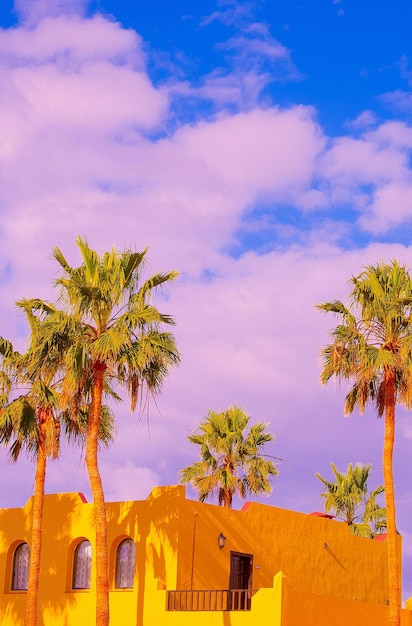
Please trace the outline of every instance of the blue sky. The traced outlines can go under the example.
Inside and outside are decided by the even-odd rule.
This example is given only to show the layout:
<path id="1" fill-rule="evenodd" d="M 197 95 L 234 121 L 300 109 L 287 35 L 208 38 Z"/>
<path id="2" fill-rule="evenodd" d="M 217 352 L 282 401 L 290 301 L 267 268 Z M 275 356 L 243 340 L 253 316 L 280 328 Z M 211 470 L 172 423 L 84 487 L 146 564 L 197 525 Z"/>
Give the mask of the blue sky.
<path id="1" fill-rule="evenodd" d="M 180 2 L 176 5 L 156 0 L 149 6 L 134 6 L 128 2 L 96 2 L 91 4 L 91 10 L 100 10 L 120 20 L 124 26 L 134 28 L 141 34 L 147 45 L 151 62 L 149 71 L 154 81 L 164 80 L 169 74 L 164 67 L 164 75 L 155 59 L 161 54 L 186 78 L 196 85 L 208 74 L 215 71 L 230 72 L 234 63 L 243 59 L 244 50 L 231 47 L 231 41 L 242 36 L 246 42 L 258 41 L 274 45 L 275 41 L 287 48 L 289 60 L 281 66 L 261 49 L 260 55 L 248 59 L 249 66 L 257 66 L 270 74 L 260 101 L 284 105 L 298 102 L 316 107 L 318 119 L 328 134 L 336 135 L 344 131 L 348 121 L 354 119 L 366 109 L 374 110 L 378 116 L 403 118 L 402 112 L 385 101 L 384 95 L 396 90 L 407 91 L 411 73 L 408 63 L 411 47 L 409 27 L 412 16 L 412 7 L 405 1 L 383 2 L 318 1 L 314 2 L 196 2 Z"/>
<path id="2" fill-rule="evenodd" d="M 410 120 L 411 44 L 409 33 L 412 9 L 407 2 L 349 2 L 342 0 L 311 3 L 224 2 L 179 3 L 178 7 L 165 2 L 152 2 L 149 7 L 130 3 L 95 2 L 89 5 L 90 14 L 97 10 L 118 19 L 126 27 L 136 29 L 143 38 L 150 78 L 159 86 L 176 81 L 187 82 L 192 88 L 189 93 L 174 93 L 171 106 L 173 112 L 168 121 L 168 130 L 198 120 L 210 119 L 226 110 L 233 112 L 251 109 L 257 105 L 261 107 L 303 105 L 313 107 L 315 120 L 321 127 L 329 143 L 341 136 L 359 139 L 367 128 L 375 127 L 386 120 L 403 122 Z M 333 202 L 305 216 L 288 203 L 275 205 L 271 202 L 259 202 L 247 209 L 246 224 L 242 224 L 237 233 L 237 241 L 226 249 L 236 255 L 246 250 L 285 244 L 274 233 L 276 223 L 294 225 L 303 233 L 328 220 L 351 225 L 350 231 L 343 234 L 340 242 L 343 247 L 364 246 L 374 241 L 409 243 L 411 232 L 409 223 L 376 233 L 367 232 L 357 224 L 356 213 L 350 200 L 342 203 Z M 235 75 L 239 85 L 249 71 L 260 77 L 259 90 L 250 94 L 245 86 L 241 96 L 223 103 L 202 97 L 201 88 L 212 76 L 224 80 Z M 366 193 L 373 191 L 373 180 L 366 180 L 361 187 Z M 250 222 L 256 226 L 250 234 Z M 315 186 L 323 183 L 314 179 Z"/>
<path id="3" fill-rule="evenodd" d="M 315 471 L 327 477 L 331 460 L 343 471 L 350 462 L 373 463 L 371 487 L 381 482 L 382 423 L 373 414 L 343 418 L 343 391 L 321 388 L 319 352 L 332 322 L 317 313 L 315 303 L 345 297 L 347 280 L 368 264 L 395 258 L 411 267 L 412 135 L 411 4 L 406 2 L 216 2 L 144 3 L 73 0 L 17 0 L 0 6 L 0 126 L 0 217 L 1 333 L 23 348 L 28 331 L 13 302 L 23 297 L 56 298 L 51 285 L 58 272 L 50 257 L 51 248 L 58 245 L 72 263 L 78 262 L 74 241 L 79 233 L 96 249 L 150 246 L 151 271 L 179 269 L 181 278 L 159 300 L 159 307 L 176 316 L 176 336 L 182 356 L 181 366 L 171 374 L 156 404 L 140 418 L 127 412 L 127 402 L 116 410 L 119 424 L 116 444 L 102 455 L 102 471 L 108 499 L 144 498 L 154 485 L 177 482 L 179 470 L 194 458 L 186 438 L 209 408 L 220 411 L 237 402 L 256 420 L 268 422 L 277 439 L 272 454 L 283 459 L 269 503 L 310 513 L 322 507 Z M 409 477 L 412 421 L 401 406 L 398 411 L 395 468 L 399 528 L 404 538 L 404 597 L 412 596 L 412 494 Z M 89 491 L 81 455 L 67 446 L 60 462 L 49 465 L 47 491 Z M 20 506 L 32 494 L 33 468 L 22 462 L 20 471 L 9 465 L 3 450 L 0 483 L 3 506 Z"/>

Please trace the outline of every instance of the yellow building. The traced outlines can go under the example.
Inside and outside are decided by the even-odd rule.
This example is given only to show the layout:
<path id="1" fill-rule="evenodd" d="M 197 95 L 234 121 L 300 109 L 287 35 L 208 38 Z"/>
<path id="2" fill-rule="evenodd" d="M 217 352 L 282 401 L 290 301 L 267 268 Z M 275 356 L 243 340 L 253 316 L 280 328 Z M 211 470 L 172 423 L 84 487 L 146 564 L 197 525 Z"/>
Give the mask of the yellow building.
<path id="1" fill-rule="evenodd" d="M 354 537 L 345 524 L 321 517 L 299 513 L 257 503 L 246 504 L 240 512 L 185 499 L 184 486 L 156 487 L 146 500 L 107 504 L 110 560 L 110 605 L 112 626 L 241 626 L 261 624 L 267 626 L 369 626 L 385 626 L 387 619 L 387 571 L 385 542 Z M 47 495 L 45 501 L 42 570 L 39 593 L 40 626 L 82 626 L 94 623 L 95 607 L 93 506 L 79 493 Z M 0 509 L 0 626 L 16 626 L 23 624 L 27 579 L 32 503 L 31 498 L 22 509 Z M 402 626 L 412 626 L 412 611 L 402 610 Z"/>

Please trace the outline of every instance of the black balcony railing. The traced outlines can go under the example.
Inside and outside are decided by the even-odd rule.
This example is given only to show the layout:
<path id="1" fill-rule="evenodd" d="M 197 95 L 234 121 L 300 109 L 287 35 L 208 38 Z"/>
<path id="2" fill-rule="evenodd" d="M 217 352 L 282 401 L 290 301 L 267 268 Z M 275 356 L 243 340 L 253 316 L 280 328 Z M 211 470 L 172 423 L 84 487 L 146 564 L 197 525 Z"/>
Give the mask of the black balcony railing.
<path id="1" fill-rule="evenodd" d="M 247 589 L 232 589 L 228 590 L 179 590 L 167 591 L 166 608 L 169 611 L 245 611 L 251 609 L 251 603 L 252 591 Z"/>

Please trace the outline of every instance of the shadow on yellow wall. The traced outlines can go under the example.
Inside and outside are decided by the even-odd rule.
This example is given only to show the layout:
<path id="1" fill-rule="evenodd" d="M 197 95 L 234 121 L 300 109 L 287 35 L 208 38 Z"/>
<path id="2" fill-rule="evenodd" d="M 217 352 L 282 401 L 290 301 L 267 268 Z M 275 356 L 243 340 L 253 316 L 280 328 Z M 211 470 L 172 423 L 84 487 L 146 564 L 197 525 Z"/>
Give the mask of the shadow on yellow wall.
<path id="1" fill-rule="evenodd" d="M 241 626 L 245 624 L 326 626 L 350 623 L 365 626 L 385 623 L 387 590 L 386 543 L 352 536 L 346 524 L 253 502 L 239 512 L 188 500 L 183 486 L 156 487 L 145 501 L 107 503 L 110 573 L 111 626 Z M 76 493 L 46 496 L 44 515 L 44 545 L 39 593 L 39 626 L 72 626 L 95 623 L 95 571 L 93 567 L 90 590 L 72 590 L 73 551 L 81 538 L 89 539 L 94 553 L 93 506 Z M 249 554 L 253 557 L 252 602 L 251 611 L 166 611 L 166 590 L 224 590 L 229 588 L 231 553 Z M 24 623 L 25 593 L 11 591 L 12 561 L 14 549 L 22 540 L 30 544 L 31 499 L 22 509 L 0 509 L 0 598 L 1 626 L 18 626 Z M 116 551 L 121 541 L 129 536 L 136 545 L 136 562 L 133 588 L 115 589 Z M 410 611 L 403 611 L 402 626 L 410 626 Z M 225 548 L 218 548 L 218 537 L 221 532 L 227 538 Z M 347 617 L 353 612 L 348 622 L 336 621 L 338 615 Z"/>

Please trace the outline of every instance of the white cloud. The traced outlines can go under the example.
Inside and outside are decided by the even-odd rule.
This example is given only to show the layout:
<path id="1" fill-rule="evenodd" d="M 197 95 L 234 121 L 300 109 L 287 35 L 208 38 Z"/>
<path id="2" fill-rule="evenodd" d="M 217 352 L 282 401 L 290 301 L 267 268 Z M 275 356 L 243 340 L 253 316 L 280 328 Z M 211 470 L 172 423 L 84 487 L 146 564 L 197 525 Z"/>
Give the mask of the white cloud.
<path id="1" fill-rule="evenodd" d="M 369 141 L 373 141 L 381 147 L 393 147 L 400 150 L 412 150 L 412 127 L 397 121 L 388 121 L 381 124 L 377 129 L 365 133 L 365 138 Z"/>
<path id="2" fill-rule="evenodd" d="M 384 94 L 381 97 L 384 103 L 397 111 L 405 112 L 409 114 L 411 108 L 412 98 L 412 94 L 410 91 L 402 90 L 398 89 Z"/>
<path id="3" fill-rule="evenodd" d="M 252 18 L 253 10 L 253 5 L 251 2 L 247 2 L 240 4 L 236 2 L 220 2 L 217 4 L 229 8 L 220 9 L 202 18 L 200 25 L 202 27 L 207 26 L 215 21 L 219 21 L 227 25 L 231 26 L 235 25 L 240 26 L 245 20 L 248 21 Z"/>
<path id="4" fill-rule="evenodd" d="M 71 16 L 51 17 L 45 18 L 34 27 L 20 27 L 12 29 L 0 30 L 0 58 L 3 63 L 35 65 L 49 62 L 58 65 L 61 71 L 76 70 L 80 63 L 89 63 L 96 59 L 111 61 L 117 64 L 136 64 L 140 70 L 144 68 L 141 39 L 135 31 L 123 29 L 118 23 L 109 21 L 102 16 L 97 15 L 89 19 L 84 19 L 75 14 Z"/>
<path id="5" fill-rule="evenodd" d="M 238 73 L 251 71 L 255 73 L 264 75 L 268 83 L 278 80 L 300 80 L 302 76 L 297 69 L 292 60 L 291 51 L 271 35 L 267 24 L 256 22 L 250 22 L 232 37 L 217 46 L 226 53 L 227 59 Z"/>
<path id="6" fill-rule="evenodd" d="M 383 233 L 393 227 L 402 223 L 407 224 L 412 222 L 412 180 L 408 183 L 396 182 L 390 183 L 379 188 L 374 195 L 371 202 L 360 221 L 361 225 L 370 232 L 375 233 Z"/>
<path id="7" fill-rule="evenodd" d="M 241 110 L 253 108 L 259 100 L 262 91 L 267 84 L 269 75 L 253 71 L 235 70 L 229 73 L 220 69 L 213 71 L 204 78 L 200 86 L 193 87 L 188 82 L 177 82 L 168 86 L 168 91 L 171 95 L 186 98 L 193 101 L 206 100 L 212 101 L 219 108 L 229 105 L 235 105 Z"/>
<path id="8" fill-rule="evenodd" d="M 264 33 L 265 37 L 256 37 L 240 36 L 234 37 L 225 42 L 224 47 L 227 50 L 232 52 L 236 51 L 240 55 L 242 59 L 249 59 L 249 62 L 256 62 L 256 55 L 258 56 L 267 57 L 273 60 L 285 59 L 289 59 L 290 54 L 287 48 L 271 37 L 266 36 L 268 33 Z M 250 34 L 256 35 L 262 32 L 251 29 Z"/>
<path id="9" fill-rule="evenodd" d="M 311 109 L 303 107 L 295 107 L 288 110 L 256 110 L 231 116 L 226 116 L 211 123 L 199 123 L 193 128 L 182 129 L 176 135 L 175 143 L 184 150 L 190 158 L 203 164 L 216 180 L 243 190 L 253 197 L 263 193 L 285 198 L 293 196 L 300 187 L 307 185 L 311 178 L 315 159 L 323 146 L 323 140 L 320 130 L 314 122 Z"/>
<path id="10" fill-rule="evenodd" d="M 159 475 L 148 467 L 140 467 L 130 462 L 124 463 L 117 463 L 112 465 L 108 462 L 104 467 L 103 472 L 103 478 L 105 486 L 105 494 L 108 501 L 145 500 L 150 493 L 153 487 L 160 484 Z"/>
<path id="11" fill-rule="evenodd" d="M 58 16 L 62 14 L 81 14 L 88 3 L 88 0 L 15 0 L 14 5 L 15 9 L 23 21 L 30 24 L 35 24 L 45 17 L 50 16 Z"/>
<path id="12" fill-rule="evenodd" d="M 146 75 L 126 67 L 116 67 L 105 61 L 98 61 L 75 72 L 60 71 L 55 65 L 45 65 L 34 69 L 29 67 L 14 69 L 12 75 L 13 85 L 23 106 L 37 124 L 41 127 L 59 125 L 66 131 L 82 132 L 83 128 L 89 133 L 99 130 L 101 135 L 135 125 L 139 127 L 150 128 L 161 122 L 165 111 L 166 99 L 164 95 L 153 88 Z"/>
<path id="13" fill-rule="evenodd" d="M 50 297 L 56 266 L 47 259 L 51 247 L 57 244 L 74 264 L 78 259 L 73 242 L 77 233 L 85 234 L 94 248 L 150 245 L 151 270 L 179 268 L 181 277 L 160 304 L 177 317 L 176 333 L 182 355 L 182 366 L 172 374 L 158 403 L 161 415 L 151 406 L 150 442 L 144 421 L 134 433 L 136 417 L 128 415 L 126 406 L 115 407 L 120 429 L 114 447 L 102 455 L 102 466 L 109 499 L 145 497 L 156 482 L 175 482 L 178 470 L 192 454 L 185 437 L 209 407 L 222 409 L 237 401 L 256 419 L 268 421 L 277 437 L 276 455 L 286 458 L 273 496 L 279 505 L 291 506 L 298 501 L 313 510 L 318 491 L 306 477 L 324 469 L 318 465 L 331 459 L 345 463 L 361 458 L 366 434 L 370 445 L 365 462 L 374 461 L 379 469 L 381 435 L 377 419 L 372 424 L 355 418 L 351 424 L 342 419 L 342 399 L 333 387 L 325 391 L 319 386 L 319 348 L 326 342 L 331 320 L 324 319 L 313 307 L 316 302 L 345 295 L 346 280 L 365 264 L 396 256 L 409 260 L 412 252 L 399 246 L 375 246 L 345 252 L 336 243 L 348 225 L 328 220 L 304 233 L 292 224 L 275 225 L 274 231 L 279 238 L 289 229 L 300 234 L 286 253 L 272 248 L 265 254 L 245 253 L 235 260 L 223 252 L 234 242 L 245 213 L 262 200 L 276 211 L 285 204 L 313 211 L 327 207 L 331 197 L 369 207 L 364 219 L 364 228 L 385 227 L 408 219 L 410 129 L 398 124 L 384 124 L 357 140 L 344 136 L 328 144 L 313 109 L 302 105 L 285 108 L 249 106 L 247 111 L 222 114 L 181 127 L 158 140 L 144 135 L 167 121 L 170 114 L 166 92 L 153 86 L 146 72 L 139 37 L 102 17 L 87 20 L 66 16 L 1 33 L 2 85 L 0 112 L 1 204 L 2 332 L 22 343 L 26 330 L 13 309 L 13 300 L 23 296 Z M 56 489 L 86 490 L 87 480 L 82 466 L 67 462 L 50 466 L 49 486 Z M 249 89 L 238 84 L 248 76 L 251 91 L 259 92 L 258 73 L 213 77 L 204 83 L 204 90 L 215 90 L 215 100 L 230 101 L 222 92 Z M 19 489 L 24 496 L 32 490 L 32 474 L 19 478 Z M 291 484 L 303 485 L 305 497 L 290 489 Z M 375 195 L 361 189 L 372 184 Z"/>
<path id="14" fill-rule="evenodd" d="M 370 110 L 367 110 L 360 113 L 355 119 L 346 121 L 346 125 L 349 127 L 357 128 L 361 129 L 365 129 L 376 125 L 377 121 L 377 118 L 374 112 Z"/>
<path id="15" fill-rule="evenodd" d="M 349 191 L 354 184 L 375 184 L 387 182 L 391 180 L 405 178 L 408 174 L 408 157 L 402 152 L 390 146 L 383 149 L 374 141 L 369 141 L 365 139 L 355 139 L 348 137 L 342 137 L 333 141 L 332 145 L 323 158 L 321 166 L 321 172 L 324 177 L 342 186 L 347 186 Z"/>
<path id="16" fill-rule="evenodd" d="M 410 187 L 412 183 L 410 164 L 410 154 L 412 146 L 412 129 L 404 124 L 397 122 L 385 122 L 375 129 L 364 133 L 361 138 L 341 137 L 332 141 L 330 148 L 320 157 L 318 173 L 320 177 L 322 191 L 335 206 L 348 205 L 359 212 L 359 225 L 370 233 L 378 234 L 395 227 L 404 221 L 410 220 Z"/>

